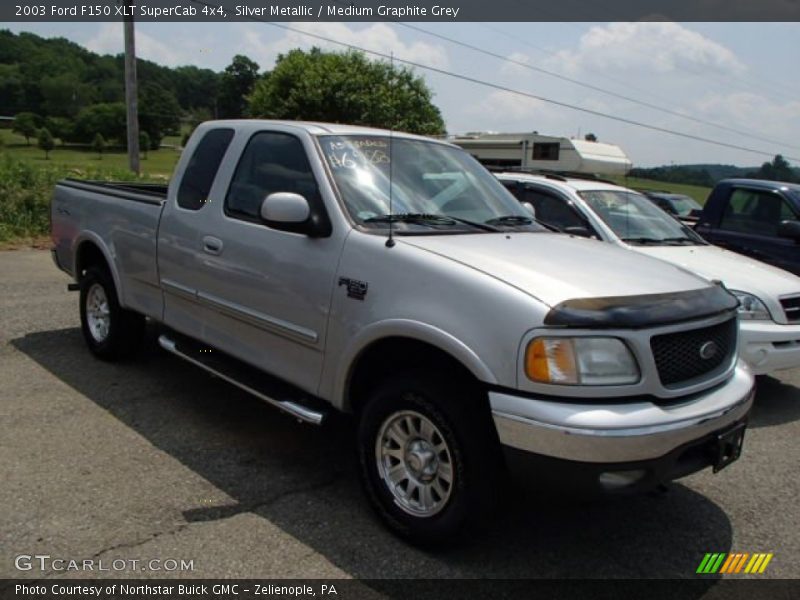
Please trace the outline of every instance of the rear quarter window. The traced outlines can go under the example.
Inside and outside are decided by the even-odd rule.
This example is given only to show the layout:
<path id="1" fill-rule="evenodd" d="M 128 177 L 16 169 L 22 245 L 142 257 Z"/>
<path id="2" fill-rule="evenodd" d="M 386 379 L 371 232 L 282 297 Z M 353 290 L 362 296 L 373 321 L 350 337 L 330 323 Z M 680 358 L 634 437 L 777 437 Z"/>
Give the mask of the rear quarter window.
<path id="1" fill-rule="evenodd" d="M 191 210 L 198 210 L 206 205 L 208 196 L 222 160 L 234 135 L 234 130 L 226 128 L 208 130 L 196 147 L 182 177 L 177 196 L 177 203 L 180 208 Z"/>

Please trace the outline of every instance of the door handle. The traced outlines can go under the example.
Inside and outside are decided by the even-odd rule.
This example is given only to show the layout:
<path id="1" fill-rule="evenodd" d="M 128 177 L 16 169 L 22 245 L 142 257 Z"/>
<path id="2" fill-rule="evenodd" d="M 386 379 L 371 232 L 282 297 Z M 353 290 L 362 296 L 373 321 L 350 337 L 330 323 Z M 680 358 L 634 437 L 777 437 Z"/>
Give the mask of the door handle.
<path id="1" fill-rule="evenodd" d="M 223 249 L 223 244 L 222 240 L 212 236 L 205 236 L 202 238 L 203 244 L 203 248 L 204 252 L 214 255 L 220 255 Z"/>

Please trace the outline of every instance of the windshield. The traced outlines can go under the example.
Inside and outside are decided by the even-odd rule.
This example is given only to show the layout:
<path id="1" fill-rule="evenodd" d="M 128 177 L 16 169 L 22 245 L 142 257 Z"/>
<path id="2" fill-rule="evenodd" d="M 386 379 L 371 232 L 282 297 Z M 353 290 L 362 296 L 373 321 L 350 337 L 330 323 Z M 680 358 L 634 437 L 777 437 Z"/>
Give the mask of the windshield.
<path id="1" fill-rule="evenodd" d="M 671 195 L 663 197 L 670 202 L 679 216 L 687 216 L 694 210 L 702 208 L 700 204 L 696 202 L 693 198 L 683 195 Z"/>
<path id="2" fill-rule="evenodd" d="M 345 136 L 319 136 L 322 151 L 349 214 L 361 226 L 384 229 L 392 223 L 397 233 L 412 233 L 437 231 L 458 232 L 484 232 L 514 230 L 543 231 L 519 203 L 488 171 L 462 150 L 434 142 L 382 136 L 349 135 Z"/>
<path id="3" fill-rule="evenodd" d="M 620 190 L 579 191 L 580 196 L 586 201 L 589 206 L 613 231 L 621 240 L 635 244 L 703 244 L 702 239 L 690 229 L 654 205 L 649 199 L 638 193 Z"/>

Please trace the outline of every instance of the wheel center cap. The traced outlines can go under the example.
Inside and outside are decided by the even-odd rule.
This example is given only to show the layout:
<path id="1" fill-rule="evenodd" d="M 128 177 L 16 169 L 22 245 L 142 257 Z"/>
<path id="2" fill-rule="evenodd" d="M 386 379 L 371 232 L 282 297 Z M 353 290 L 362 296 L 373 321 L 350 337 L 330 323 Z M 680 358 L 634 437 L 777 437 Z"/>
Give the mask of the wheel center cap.
<path id="1" fill-rule="evenodd" d="M 430 479 L 438 471 L 438 460 L 431 444 L 424 440 L 415 440 L 408 446 L 406 454 L 406 461 L 413 475 L 422 479 Z"/>

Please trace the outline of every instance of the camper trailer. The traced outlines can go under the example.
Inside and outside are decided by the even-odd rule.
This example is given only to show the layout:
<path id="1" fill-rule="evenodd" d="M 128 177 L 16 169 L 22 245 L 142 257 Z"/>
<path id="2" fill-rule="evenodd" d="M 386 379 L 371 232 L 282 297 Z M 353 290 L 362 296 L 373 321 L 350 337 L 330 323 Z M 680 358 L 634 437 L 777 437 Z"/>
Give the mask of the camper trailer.
<path id="1" fill-rule="evenodd" d="M 620 147 L 612 144 L 531 133 L 471 133 L 461 136 L 450 137 L 448 141 L 462 147 L 488 168 L 511 169 L 525 169 L 562 172 L 610 175 L 626 175 L 633 164 Z"/>

